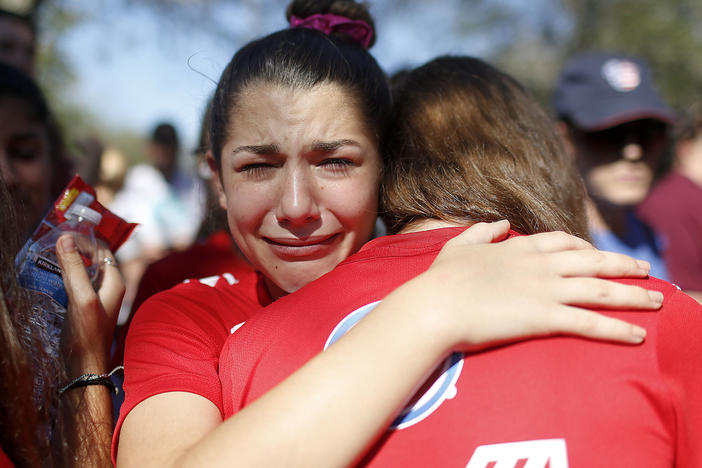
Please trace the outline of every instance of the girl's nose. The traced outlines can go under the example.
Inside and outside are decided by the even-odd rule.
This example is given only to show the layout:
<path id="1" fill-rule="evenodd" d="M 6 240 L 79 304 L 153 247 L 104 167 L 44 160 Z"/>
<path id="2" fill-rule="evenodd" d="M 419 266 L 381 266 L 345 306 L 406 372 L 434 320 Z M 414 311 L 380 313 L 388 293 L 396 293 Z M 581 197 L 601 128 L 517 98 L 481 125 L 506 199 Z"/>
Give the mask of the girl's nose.
<path id="1" fill-rule="evenodd" d="M 276 217 L 279 223 L 297 226 L 305 224 L 318 219 L 320 215 L 320 211 L 317 201 L 317 191 L 316 182 L 307 168 L 292 168 L 282 182 L 283 185 L 276 213 Z"/>

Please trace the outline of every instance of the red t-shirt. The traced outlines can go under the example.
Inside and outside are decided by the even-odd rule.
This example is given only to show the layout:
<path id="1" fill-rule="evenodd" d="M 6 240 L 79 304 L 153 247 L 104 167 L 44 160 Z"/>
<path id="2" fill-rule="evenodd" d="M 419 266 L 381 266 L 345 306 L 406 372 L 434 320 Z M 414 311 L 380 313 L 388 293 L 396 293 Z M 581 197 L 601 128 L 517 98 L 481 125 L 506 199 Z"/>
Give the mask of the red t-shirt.
<path id="1" fill-rule="evenodd" d="M 216 231 L 203 242 L 194 244 L 185 250 L 174 252 L 148 266 L 141 278 L 135 298 L 130 309 L 135 311 L 150 297 L 157 293 L 168 289 L 188 279 L 197 278 L 214 277 L 228 272 L 236 276 L 240 276 L 246 272 L 254 270 L 238 252 L 229 233 L 225 231 Z M 132 314 L 126 323 L 116 329 L 115 350 L 113 354 L 113 367 L 123 363 L 124 355 L 124 342 L 134 314 Z"/>
<path id="2" fill-rule="evenodd" d="M 702 355 L 702 307 L 668 282 L 652 279 L 620 281 L 662 291 L 666 299 L 660 312 L 605 312 L 645 327 L 649 331 L 645 344 L 636 347 L 564 337 L 536 339 L 471 355 L 455 353 L 445 360 L 411 405 L 403 411 L 384 438 L 369 453 L 362 464 L 377 466 L 545 467 L 702 467 L 702 374 L 698 358 Z M 225 413 L 228 417 L 267 391 L 344 333 L 391 290 L 427 268 L 445 241 L 462 230 L 441 229 L 376 239 L 331 272 L 297 292 L 276 302 L 229 337 L 222 351 L 220 366 Z"/>
<path id="3" fill-rule="evenodd" d="M 218 375 L 218 364 L 220 352 L 227 337 L 235 328 L 272 301 L 260 275 L 248 268 L 239 272 L 225 273 L 219 276 L 190 281 L 153 296 L 145 302 L 135 315 L 126 339 L 124 384 L 125 400 L 122 405 L 112 444 L 113 462 L 116 458 L 120 429 L 125 418 L 133 408 L 145 399 L 158 394 L 177 391 L 193 393 L 203 396 L 221 408 L 221 387 Z"/>
<path id="4" fill-rule="evenodd" d="M 12 462 L 2 449 L 0 447 L 0 468 L 14 468 L 14 464 Z"/>

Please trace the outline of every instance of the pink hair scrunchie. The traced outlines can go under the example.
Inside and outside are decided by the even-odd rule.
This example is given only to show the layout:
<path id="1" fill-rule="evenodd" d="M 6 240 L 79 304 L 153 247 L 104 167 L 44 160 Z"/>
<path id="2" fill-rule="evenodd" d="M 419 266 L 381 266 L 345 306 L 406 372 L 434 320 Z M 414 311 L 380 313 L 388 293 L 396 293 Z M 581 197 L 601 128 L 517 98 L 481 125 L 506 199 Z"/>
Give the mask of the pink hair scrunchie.
<path id="1" fill-rule="evenodd" d="M 354 20 L 341 16 L 330 14 L 316 14 L 305 18 L 301 18 L 291 15 L 290 22 L 290 28 L 306 28 L 318 30 L 328 35 L 333 32 L 341 33 L 347 36 L 353 41 L 362 45 L 367 49 L 371 41 L 373 35 L 373 31 L 369 24 L 361 20 Z"/>

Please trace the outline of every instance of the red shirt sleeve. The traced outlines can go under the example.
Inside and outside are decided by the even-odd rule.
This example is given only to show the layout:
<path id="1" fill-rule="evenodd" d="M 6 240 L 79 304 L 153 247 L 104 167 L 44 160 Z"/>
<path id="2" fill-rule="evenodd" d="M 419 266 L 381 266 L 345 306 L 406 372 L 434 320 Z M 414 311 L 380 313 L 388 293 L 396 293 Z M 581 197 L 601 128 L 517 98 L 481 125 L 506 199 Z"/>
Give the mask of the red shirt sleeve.
<path id="1" fill-rule="evenodd" d="M 125 377 L 124 386 L 125 398 L 113 437 L 112 448 L 113 460 L 115 459 L 121 426 L 129 412 L 142 401 L 157 394 L 177 391 L 197 394 L 211 401 L 222 410 L 221 386 L 218 374 L 219 354 L 232 327 L 244 321 L 263 306 L 257 300 L 254 288 L 237 284 L 228 289 L 193 281 L 155 295 L 146 301 L 136 313 L 127 336 L 125 351 Z"/>

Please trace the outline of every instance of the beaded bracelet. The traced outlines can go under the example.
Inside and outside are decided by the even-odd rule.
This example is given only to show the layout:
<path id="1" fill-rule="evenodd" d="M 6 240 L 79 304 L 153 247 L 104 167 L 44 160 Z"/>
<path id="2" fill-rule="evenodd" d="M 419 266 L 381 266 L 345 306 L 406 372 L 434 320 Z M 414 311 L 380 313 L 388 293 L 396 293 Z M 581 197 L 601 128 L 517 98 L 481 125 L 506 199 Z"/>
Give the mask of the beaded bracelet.
<path id="1" fill-rule="evenodd" d="M 116 385 L 111 381 L 110 377 L 116 372 L 124 369 L 123 366 L 117 366 L 107 374 L 94 374 L 90 373 L 84 374 L 74 379 L 66 385 L 58 390 L 58 395 L 60 396 L 67 391 L 73 388 L 94 385 L 103 385 L 109 388 L 111 392 L 117 395 L 119 391 Z"/>

